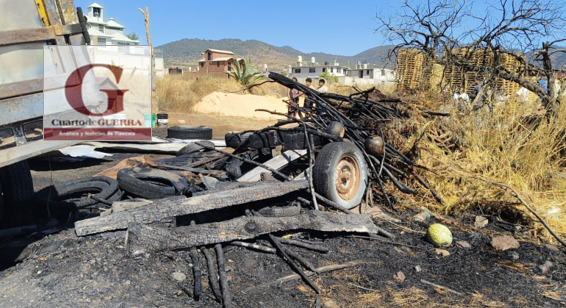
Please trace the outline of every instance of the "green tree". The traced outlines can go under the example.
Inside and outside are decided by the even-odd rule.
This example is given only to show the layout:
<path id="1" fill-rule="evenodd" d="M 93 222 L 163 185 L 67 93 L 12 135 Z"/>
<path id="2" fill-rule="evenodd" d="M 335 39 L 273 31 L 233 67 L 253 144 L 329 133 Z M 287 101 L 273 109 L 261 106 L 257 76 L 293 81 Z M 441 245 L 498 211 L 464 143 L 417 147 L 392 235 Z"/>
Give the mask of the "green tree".
<path id="1" fill-rule="evenodd" d="M 231 59 L 235 62 L 229 65 L 230 71 L 224 73 L 233 78 L 241 84 L 248 92 L 255 84 L 259 80 L 265 77 L 257 71 L 257 66 L 252 66 L 249 58 L 244 60 L 242 66 L 236 57 Z"/>
<path id="2" fill-rule="evenodd" d="M 319 77 L 325 80 L 326 80 L 327 84 L 338 83 L 338 77 L 334 75 L 329 73 L 327 69 L 326 71 L 319 75 Z"/>
<path id="3" fill-rule="evenodd" d="M 129 39 L 133 40 L 137 40 L 135 41 L 139 40 L 139 36 L 135 33 L 131 33 L 126 35 Z"/>

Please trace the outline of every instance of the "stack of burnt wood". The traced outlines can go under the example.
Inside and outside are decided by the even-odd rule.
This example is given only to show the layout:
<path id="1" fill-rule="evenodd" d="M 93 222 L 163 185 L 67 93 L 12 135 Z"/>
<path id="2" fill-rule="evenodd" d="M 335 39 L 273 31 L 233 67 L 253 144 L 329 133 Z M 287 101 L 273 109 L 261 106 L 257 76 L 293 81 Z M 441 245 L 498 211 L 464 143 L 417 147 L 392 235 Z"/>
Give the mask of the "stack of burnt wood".
<path id="1" fill-rule="evenodd" d="M 235 149 L 231 152 L 218 150 L 208 143 L 196 142 L 191 148 L 214 153 L 213 158 L 202 156 L 202 163 L 192 162 L 190 167 L 162 163 L 161 167 L 168 167 L 190 173 L 187 178 L 199 178 L 203 189 L 186 192 L 174 197 L 150 200 L 135 199 L 113 202 L 112 207 L 98 217 L 77 221 L 75 225 L 76 236 L 87 236 L 109 231 L 126 230 L 126 248 L 129 255 L 140 256 L 164 250 L 189 250 L 194 267 L 194 298 L 198 299 L 202 291 L 201 281 L 202 267 L 198 261 L 200 251 L 204 254 L 209 272 L 210 289 L 218 301 L 228 307 L 232 305 L 224 267 L 223 245 L 237 245 L 270 253 L 278 253 L 298 275 L 318 293 L 320 288 L 308 278 L 318 270 L 307 260 L 284 245 L 295 245 L 323 252 L 329 249 L 311 242 L 280 237 L 286 232 L 300 230 L 323 232 L 361 233 L 374 238 L 385 237 L 394 238 L 390 233 L 376 226 L 369 215 L 355 214 L 351 210 L 362 202 L 373 207 L 375 201 L 394 207 L 394 197 L 386 190 L 387 182 L 403 193 L 416 194 L 416 189 L 409 187 L 409 177 L 428 187 L 425 181 L 414 172 L 415 162 L 386 141 L 380 125 L 392 119 L 407 117 L 407 113 L 395 108 L 398 100 L 379 95 L 374 91 L 361 91 L 348 97 L 334 94 L 321 94 L 278 74 L 271 73 L 268 77 L 284 86 L 297 89 L 317 107 L 313 109 L 301 108 L 304 119 L 291 118 L 261 130 L 227 135 L 227 144 Z M 258 244 L 255 239 L 262 239 L 264 244 Z M 215 263 L 213 249 L 218 257 Z"/>

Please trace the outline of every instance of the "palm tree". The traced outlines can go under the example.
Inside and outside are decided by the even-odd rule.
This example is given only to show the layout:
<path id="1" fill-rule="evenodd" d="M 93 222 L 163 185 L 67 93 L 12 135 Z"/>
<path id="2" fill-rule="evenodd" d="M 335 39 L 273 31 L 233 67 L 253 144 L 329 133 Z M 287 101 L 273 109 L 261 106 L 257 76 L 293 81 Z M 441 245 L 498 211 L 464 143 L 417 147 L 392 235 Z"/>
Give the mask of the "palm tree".
<path id="1" fill-rule="evenodd" d="M 127 35 L 126 35 L 129 39 L 133 40 L 137 40 L 135 41 L 139 40 L 139 36 L 135 33 L 131 33 Z"/>
<path id="2" fill-rule="evenodd" d="M 265 77 L 256 70 L 257 66 L 252 66 L 249 58 L 244 60 L 243 64 L 241 65 L 237 58 L 232 58 L 234 66 L 232 71 L 232 64 L 229 64 L 229 71 L 224 73 L 233 78 L 245 87 L 248 92 L 253 87 L 256 82 Z"/>

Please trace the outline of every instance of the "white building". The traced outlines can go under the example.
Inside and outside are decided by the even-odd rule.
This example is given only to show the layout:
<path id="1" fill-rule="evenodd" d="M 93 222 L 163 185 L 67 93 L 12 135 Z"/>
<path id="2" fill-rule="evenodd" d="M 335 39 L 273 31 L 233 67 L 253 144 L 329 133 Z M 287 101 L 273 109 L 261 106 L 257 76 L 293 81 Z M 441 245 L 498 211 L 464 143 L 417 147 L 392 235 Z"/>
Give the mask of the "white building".
<path id="1" fill-rule="evenodd" d="M 125 27 L 116 22 L 114 18 L 110 18 L 105 23 L 104 18 L 104 8 L 95 2 L 88 7 L 87 18 L 87 26 L 91 39 L 91 45 L 139 45 L 139 40 L 133 40 L 124 35 L 124 31 Z"/>
<path id="2" fill-rule="evenodd" d="M 347 70 L 346 74 L 345 83 L 348 84 L 352 84 L 363 85 L 367 84 L 380 85 L 393 85 L 395 82 L 395 72 L 394 70 L 382 67 L 369 67 L 368 64 L 359 64 L 355 68 Z"/>
<path id="3" fill-rule="evenodd" d="M 333 63 L 332 65 L 327 62 L 323 65 L 321 65 L 315 62 L 315 58 L 313 56 L 311 63 L 303 63 L 302 56 L 299 56 L 296 65 L 290 65 L 289 68 L 288 73 L 290 77 L 295 77 L 301 81 L 307 78 L 310 78 L 314 80 L 319 79 L 319 76 L 327 72 L 331 75 L 338 77 L 342 77 L 346 75 L 347 67 L 343 67 L 338 64 L 340 63 Z"/>

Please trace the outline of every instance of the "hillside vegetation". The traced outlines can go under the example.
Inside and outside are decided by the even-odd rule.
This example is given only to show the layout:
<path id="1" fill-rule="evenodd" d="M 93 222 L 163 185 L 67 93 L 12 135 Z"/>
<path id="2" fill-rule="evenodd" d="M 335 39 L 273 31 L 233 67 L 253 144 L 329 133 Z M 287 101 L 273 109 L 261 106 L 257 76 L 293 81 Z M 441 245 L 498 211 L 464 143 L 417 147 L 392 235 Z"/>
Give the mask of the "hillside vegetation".
<path id="1" fill-rule="evenodd" d="M 389 61 L 387 57 L 388 52 L 392 46 L 381 46 L 369 49 L 353 56 L 333 55 L 321 52 L 309 53 L 305 53 L 288 46 L 278 47 L 256 40 L 250 40 L 244 41 L 237 39 L 207 40 L 196 39 L 184 39 L 177 41 L 156 47 L 162 49 L 167 66 L 181 66 L 189 64 L 196 64 L 200 58 L 201 53 L 209 48 L 233 51 L 237 56 L 250 58 L 252 62 L 260 65 L 267 64 L 270 69 L 280 69 L 285 68 L 290 64 L 296 63 L 298 55 L 302 55 L 305 62 L 310 62 L 311 57 L 315 57 L 318 63 L 328 62 L 332 63 L 336 60 L 341 65 L 347 66 L 348 62 L 352 66 L 359 61 L 366 61 L 367 63 L 383 65 L 389 67 L 394 67 L 395 60 Z"/>
<path id="2" fill-rule="evenodd" d="M 200 54 L 209 48 L 233 51 L 236 56 L 250 58 L 253 64 L 258 64 L 261 69 L 263 64 L 267 64 L 270 70 L 286 69 L 288 65 L 296 63 L 298 55 L 303 55 L 303 62 L 310 62 L 312 57 L 316 57 L 316 62 L 321 63 L 338 61 L 339 65 L 354 67 L 357 62 L 360 61 L 385 67 L 392 68 L 396 67 L 396 57 L 389 59 L 388 52 L 392 49 L 393 45 L 379 46 L 361 52 L 353 56 L 334 55 L 321 52 L 305 53 L 290 46 L 277 47 L 257 40 L 222 39 L 218 40 L 190 39 L 185 38 L 180 40 L 169 43 L 156 47 L 163 50 L 163 54 L 166 67 L 196 65 L 200 58 Z M 566 54 L 557 53 L 553 55 L 553 62 L 556 69 L 566 69 Z M 534 60 L 535 56 L 529 54 L 529 59 Z"/>

